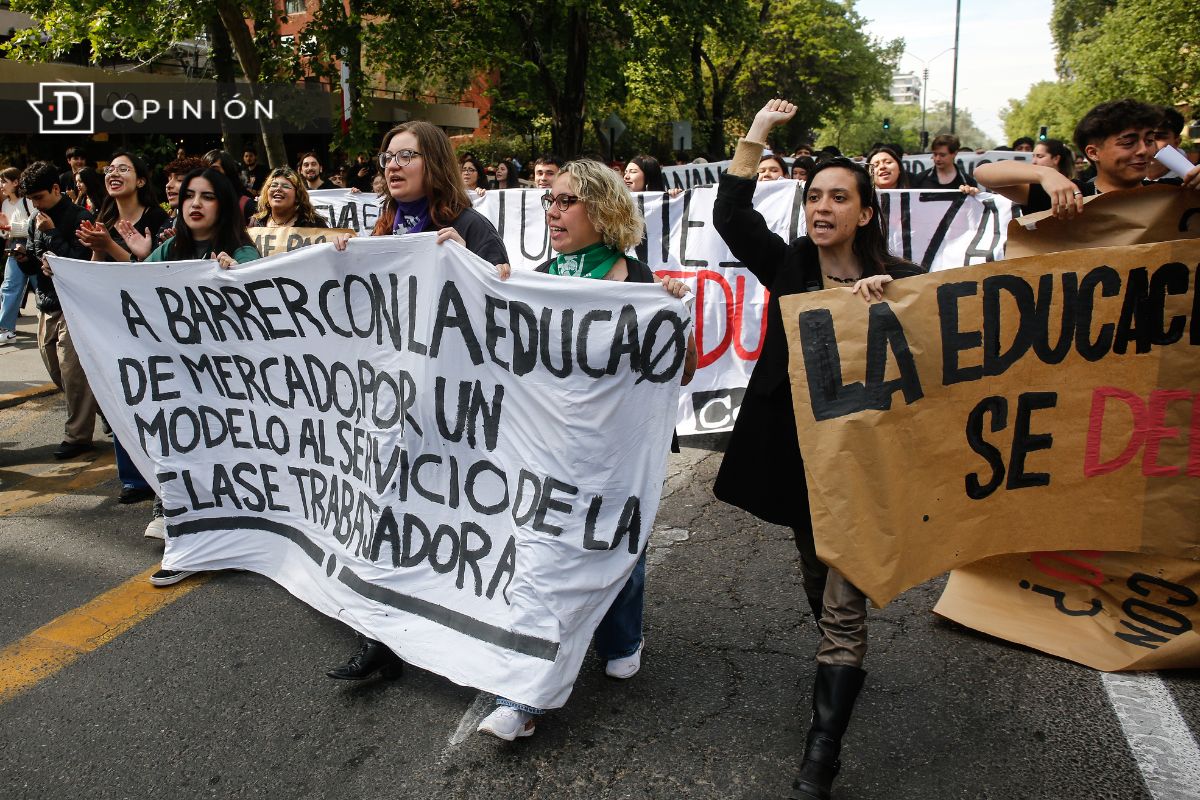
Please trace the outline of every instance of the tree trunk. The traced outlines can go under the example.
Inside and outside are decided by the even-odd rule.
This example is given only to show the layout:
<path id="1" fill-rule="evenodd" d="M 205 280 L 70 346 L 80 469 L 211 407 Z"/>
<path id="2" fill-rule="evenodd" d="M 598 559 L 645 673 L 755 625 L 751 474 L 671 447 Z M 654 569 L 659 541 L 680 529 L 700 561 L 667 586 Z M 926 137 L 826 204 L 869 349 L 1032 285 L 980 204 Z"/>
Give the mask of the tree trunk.
<path id="1" fill-rule="evenodd" d="M 211 54 L 215 78 L 218 84 L 218 97 L 223 104 L 231 92 L 223 87 L 232 87 L 236 79 L 234 69 L 233 54 L 229 37 L 224 25 L 218 21 L 210 19 L 206 24 L 206 31 L 212 44 Z M 243 144 L 241 133 L 233 129 L 227 119 L 221 117 L 222 139 L 225 148 L 228 152 L 240 154 Z"/>
<path id="2" fill-rule="evenodd" d="M 220 19 L 229 35 L 232 46 L 248 82 L 252 97 L 258 100 L 261 72 L 261 62 L 241 9 L 236 0 L 217 0 L 216 6 Z M 277 122 L 260 119 L 259 123 L 262 142 L 265 148 L 268 162 L 272 168 L 287 165 L 287 156 L 281 129 Z"/>
<path id="3" fill-rule="evenodd" d="M 566 158 L 574 158 L 582 152 L 583 146 L 586 100 L 586 83 L 589 53 L 589 22 L 586 10 L 572 6 L 568 13 L 568 27 L 570 39 L 563 91 L 558 106 L 553 112 L 555 149 Z"/>

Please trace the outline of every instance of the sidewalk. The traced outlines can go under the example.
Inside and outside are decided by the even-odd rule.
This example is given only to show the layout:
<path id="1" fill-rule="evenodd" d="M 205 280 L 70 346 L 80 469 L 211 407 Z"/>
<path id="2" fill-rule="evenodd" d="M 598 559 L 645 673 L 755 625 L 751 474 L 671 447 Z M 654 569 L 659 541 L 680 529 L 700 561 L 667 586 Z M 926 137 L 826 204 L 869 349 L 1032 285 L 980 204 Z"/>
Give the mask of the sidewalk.
<path id="1" fill-rule="evenodd" d="M 36 397 L 41 397 L 59 391 L 51 382 L 37 346 L 37 314 L 34 297 L 30 294 L 18 320 L 17 327 L 18 338 L 9 344 L 0 344 L 0 408 L 6 408 Z"/>

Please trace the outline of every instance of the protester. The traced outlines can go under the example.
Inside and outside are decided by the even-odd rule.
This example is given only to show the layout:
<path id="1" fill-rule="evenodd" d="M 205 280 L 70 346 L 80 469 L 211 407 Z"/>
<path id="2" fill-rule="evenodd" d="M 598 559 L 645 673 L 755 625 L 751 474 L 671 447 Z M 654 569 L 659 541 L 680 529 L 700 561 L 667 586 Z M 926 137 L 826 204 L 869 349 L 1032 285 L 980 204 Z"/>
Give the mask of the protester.
<path id="1" fill-rule="evenodd" d="M 1013 161 L 1004 161 L 978 165 L 976 173 L 981 183 L 1021 205 L 1027 213 L 1050 210 L 1057 217 L 1068 220 L 1084 210 L 1083 197 L 1105 192 L 1133 189 L 1144 185 L 1151 158 L 1158 148 L 1155 132 L 1161 121 L 1161 108 L 1131 99 L 1104 102 L 1090 110 L 1077 124 L 1074 134 L 1075 143 L 1095 168 L 1095 178 L 1073 182 L 1053 168 Z M 1200 185 L 1200 170 L 1193 170 L 1184 180 L 1184 185 Z"/>
<path id="2" fill-rule="evenodd" d="M 808 178 L 812 173 L 815 168 L 816 162 L 811 156 L 803 155 L 795 158 L 792 163 L 791 172 L 791 178 L 800 182 L 807 182 Z"/>
<path id="3" fill-rule="evenodd" d="M 323 178 L 321 161 L 315 152 L 310 152 L 302 155 L 300 165 L 300 173 L 304 179 L 306 189 L 311 191 L 337 188 L 333 183 Z"/>
<path id="4" fill-rule="evenodd" d="M 548 193 L 542 198 L 551 245 L 559 255 L 536 268 L 543 273 L 610 281 L 649 283 L 659 282 L 648 266 L 625 254 L 641 240 L 645 225 L 627 188 L 610 168 L 598 161 L 578 160 L 567 163 L 555 178 Z M 627 680 L 639 671 L 644 644 L 642 627 L 644 602 L 645 556 L 644 550 L 629 578 L 608 609 L 594 633 L 594 645 L 609 677 Z M 545 711 L 498 696 L 496 709 L 478 725 L 478 731 L 509 741 L 534 734 L 537 717 Z M 689 382 L 696 366 L 695 340 L 690 341 L 683 383 Z M 667 278 L 661 283 L 673 296 L 682 297 L 689 291 L 682 281 Z M 501 277 L 507 277 L 507 270 L 501 269 Z"/>
<path id="5" fill-rule="evenodd" d="M 213 149 L 207 152 L 203 158 L 205 165 L 225 175 L 233 186 L 244 221 L 248 223 L 257 211 L 253 193 L 245 186 L 236 163 L 233 158 L 227 151 Z"/>
<path id="6" fill-rule="evenodd" d="M 131 261 L 131 251 L 116 228 L 117 220 L 130 221 L 137 231 L 150 235 L 156 234 L 169 217 L 158 204 L 151 182 L 151 171 L 143 159 L 129 151 L 121 149 L 115 152 L 108 166 L 104 168 L 106 197 L 94 222 L 84 221 L 79 228 L 79 240 L 92 251 L 92 261 Z"/>
<path id="7" fill-rule="evenodd" d="M 243 167 L 241 171 L 243 182 L 250 193 L 255 194 L 260 191 L 269 171 L 267 166 L 259 163 L 257 150 L 251 145 L 247 145 L 242 152 Z"/>
<path id="8" fill-rule="evenodd" d="M 296 172 L 288 167 L 279 167 L 269 172 L 258 200 L 259 210 L 251 221 L 253 225 L 265 227 L 292 227 L 325 228 L 329 225 L 314 209 L 304 182 Z"/>
<path id="9" fill-rule="evenodd" d="M 494 172 L 494 179 L 493 184 L 494 188 L 499 189 L 521 188 L 519 176 L 519 171 L 514 162 L 507 160 L 502 160 L 496 164 Z"/>
<path id="10" fill-rule="evenodd" d="M 643 191 L 660 192 L 666 191 L 665 180 L 661 165 L 653 156 L 645 155 L 637 155 L 630 159 L 625 168 L 624 175 L 624 183 L 630 192 L 639 192 Z"/>
<path id="11" fill-rule="evenodd" d="M 912 188 L 917 189 L 945 190 L 958 189 L 966 194 L 978 194 L 976 181 L 963 173 L 956 163 L 957 152 L 962 149 L 959 139 L 952 134 L 942 134 L 934 138 L 931 148 L 933 166 L 915 179 L 912 183 Z"/>
<path id="12" fill-rule="evenodd" d="M 178 201 L 179 191 L 183 178 L 190 172 L 204 168 L 204 162 L 199 157 L 178 157 L 164 166 L 162 171 L 165 177 L 165 192 L 168 208 L 168 219 L 162 225 L 156 233 L 155 244 L 159 244 L 174 235 L 176 223 L 178 219 Z"/>
<path id="13" fill-rule="evenodd" d="M 1181 136 L 1185 121 L 1181 113 L 1171 106 L 1163 106 L 1162 111 L 1162 120 L 1155 132 L 1155 138 L 1160 150 L 1164 147 L 1170 146 L 1179 149 L 1181 142 Z M 1181 178 L 1168 176 L 1169 170 L 1157 160 L 1152 159 L 1147 172 L 1147 179 L 1154 182 L 1172 185 L 1178 185 L 1182 183 Z"/>
<path id="14" fill-rule="evenodd" d="M 554 178 L 562 167 L 564 163 L 561 158 L 555 155 L 543 155 L 536 159 L 533 165 L 533 176 L 535 188 L 548 189 Z"/>
<path id="15" fill-rule="evenodd" d="M 757 181 L 762 182 L 779 180 L 788 174 L 788 169 L 785 161 L 780 157 L 776 155 L 764 155 L 760 158 L 757 170 Z"/>
<path id="16" fill-rule="evenodd" d="M 127 262 L 131 260 L 130 248 L 116 227 L 118 220 L 130 222 L 133 228 L 147 236 L 153 236 L 168 219 L 168 215 L 158 206 L 151 183 L 151 170 L 140 157 L 126 150 L 117 150 L 104 171 L 107 196 L 94 222 L 82 221 L 78 231 L 78 240 L 92 251 L 92 261 Z M 118 476 L 123 488 L 117 500 L 123 504 L 137 503 L 154 497 L 153 490 L 138 470 L 119 439 L 113 436 L 114 452 Z"/>
<path id="17" fill-rule="evenodd" d="M 874 148 L 869 154 L 867 159 L 868 167 L 875 190 L 906 189 L 910 187 L 907 173 L 903 169 L 901 155 L 896 149 L 888 145 L 881 145 Z"/>
<path id="18" fill-rule="evenodd" d="M 813 697 L 813 716 L 797 787 L 800 797 L 827 799 L 839 766 L 840 744 L 865 677 L 862 665 L 866 644 L 866 597 L 838 573 L 822 563 L 816 553 L 788 376 L 788 346 L 783 329 L 778 297 L 835 286 L 847 288 L 867 300 L 883 298 L 884 286 L 894 278 L 920 274 L 922 269 L 889 254 L 878 199 L 865 169 L 846 158 L 820 160 L 803 193 L 807 235 L 788 243 L 769 229 L 761 214 L 752 207 L 755 169 L 771 129 L 794 118 L 796 106 L 779 99 L 769 101 L 756 116 L 745 139 L 740 141 L 727 174 L 721 176 L 713 214 L 713 224 L 739 262 L 753 273 L 769 292 L 764 346 L 754 368 L 714 486 L 715 496 L 768 522 L 791 527 L 800 553 L 805 591 L 821 637 Z"/>
<path id="19" fill-rule="evenodd" d="M 1019 152 L 1033 152 L 1035 148 L 1035 141 L 1030 137 L 1018 137 L 1013 143 L 1011 147 L 1012 151 Z"/>
<path id="20" fill-rule="evenodd" d="M 174 235 L 156 246 L 155 238 L 138 231 L 129 222 L 122 220 L 117 223 L 118 230 L 137 257 L 147 262 L 213 259 L 223 269 L 260 258 L 247 232 L 233 185 L 221 171 L 211 168 L 192 169 L 180 181 L 176 214 L 183 224 L 176 224 Z M 165 517 L 161 498 L 156 498 L 149 523 L 144 534 L 146 538 L 165 539 Z M 164 587 L 177 583 L 195 574 L 190 570 L 171 570 L 160 567 L 148 580 L 153 586 Z"/>
<path id="21" fill-rule="evenodd" d="M 60 306 L 48 263 L 44 259 L 48 254 L 84 260 L 90 257 L 91 250 L 79 242 L 76 235 L 81 223 L 92 220 L 91 213 L 77 206 L 62 192 L 57 171 L 52 164 L 40 160 L 27 167 L 20 177 L 20 191 L 37 211 L 30 221 L 30 240 L 25 258 L 17 258 L 18 265 L 26 275 L 37 275 L 37 304 L 39 311 L 38 344 L 51 381 L 63 391 L 67 410 L 64 439 L 53 454 L 56 459 L 70 459 L 94 449 L 93 438 L 98 407 L 81 365 Z"/>
<path id="22" fill-rule="evenodd" d="M 460 172 L 465 186 L 470 195 L 483 196 L 486 190 L 486 167 L 474 154 L 465 154 L 460 163 Z"/>
<path id="23" fill-rule="evenodd" d="M 1065 177 L 1070 178 L 1074 177 L 1074 161 L 1073 154 L 1063 141 L 1056 139 L 1047 139 L 1036 144 L 1032 152 L 1032 164 L 1050 167 L 1057 170 Z"/>
<path id="24" fill-rule="evenodd" d="M 493 264 L 508 264 L 508 257 L 503 241 L 490 222 L 472 207 L 451 142 L 442 129 L 426 121 L 412 121 L 392 128 L 383 136 L 378 161 L 387 182 L 387 191 L 372 236 L 401 235 L 436 230 L 438 243 L 454 241 Z M 400 676 L 403 661 L 383 643 L 359 634 L 360 648 L 342 665 L 327 671 L 327 677 L 343 680 L 362 680 L 378 673 L 389 680 Z M 335 248 L 344 251 L 352 234 L 342 234 L 334 240 Z"/>
<path id="25" fill-rule="evenodd" d="M 0 208 L 0 235 L 4 239 L 5 265 L 2 285 L 0 289 L 0 345 L 12 343 L 16 338 L 16 326 L 20 310 L 25 298 L 27 286 L 36 286 L 36 275 L 26 275 L 19 266 L 15 256 L 27 251 L 29 238 L 29 220 L 36 213 L 28 200 L 20 195 L 20 170 L 14 167 L 7 167 L 0 171 L 0 192 L 4 196 Z"/>
<path id="26" fill-rule="evenodd" d="M 377 173 L 376 167 L 366 152 L 361 152 L 357 155 L 355 164 L 347 166 L 344 172 L 346 188 L 356 188 L 363 192 L 371 191 L 374 177 Z"/>
<path id="27" fill-rule="evenodd" d="M 793 157 L 798 158 L 803 157 L 807 157 L 811 158 L 813 156 L 814 150 L 812 143 L 803 142 L 796 147 L 796 148 L 793 152 Z"/>
<path id="28" fill-rule="evenodd" d="M 86 150 L 78 145 L 66 148 L 65 157 L 68 166 L 68 170 L 60 174 L 59 179 L 60 188 L 72 201 L 78 203 L 77 189 L 74 177 L 80 170 L 89 165 Z"/>
<path id="29" fill-rule="evenodd" d="M 85 166 L 75 173 L 74 177 L 76 190 L 75 197 L 76 204 L 94 214 L 98 213 L 101 206 L 107 196 L 102 175 L 95 169 L 89 166 Z"/>

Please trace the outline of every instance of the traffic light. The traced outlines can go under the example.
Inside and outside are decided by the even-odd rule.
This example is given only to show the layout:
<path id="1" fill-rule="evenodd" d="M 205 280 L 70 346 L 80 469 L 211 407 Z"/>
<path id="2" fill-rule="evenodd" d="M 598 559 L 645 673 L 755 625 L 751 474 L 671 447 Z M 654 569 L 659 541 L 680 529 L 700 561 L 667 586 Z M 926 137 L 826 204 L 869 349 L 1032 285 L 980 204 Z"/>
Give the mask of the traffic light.
<path id="1" fill-rule="evenodd" d="M 1039 127 L 1038 140 L 1041 141 L 1046 141 L 1048 137 L 1048 127 L 1043 125 Z"/>
<path id="2" fill-rule="evenodd" d="M 884 130 L 890 130 L 890 118 L 886 117 L 883 120 L 882 126 Z"/>

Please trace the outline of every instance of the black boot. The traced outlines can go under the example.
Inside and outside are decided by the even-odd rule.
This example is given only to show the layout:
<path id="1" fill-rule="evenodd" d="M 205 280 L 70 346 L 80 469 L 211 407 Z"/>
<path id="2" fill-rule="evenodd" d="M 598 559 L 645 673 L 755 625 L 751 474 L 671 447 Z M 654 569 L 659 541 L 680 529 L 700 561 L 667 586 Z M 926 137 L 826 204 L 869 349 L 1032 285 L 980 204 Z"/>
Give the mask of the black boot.
<path id="1" fill-rule="evenodd" d="M 381 642 L 361 636 L 362 647 L 343 665 L 327 671 L 326 675 L 331 678 L 343 680 L 362 680 L 370 677 L 377 672 L 385 679 L 394 679 L 399 677 L 402 671 L 403 661 Z"/>
<path id="2" fill-rule="evenodd" d="M 819 664 L 814 687 L 812 725 L 806 739 L 806 748 L 800 774 L 794 785 L 796 800 L 829 800 L 832 785 L 841 765 L 839 758 L 841 741 L 850 720 L 854 704 L 865 679 L 866 671 L 854 666 Z"/>

